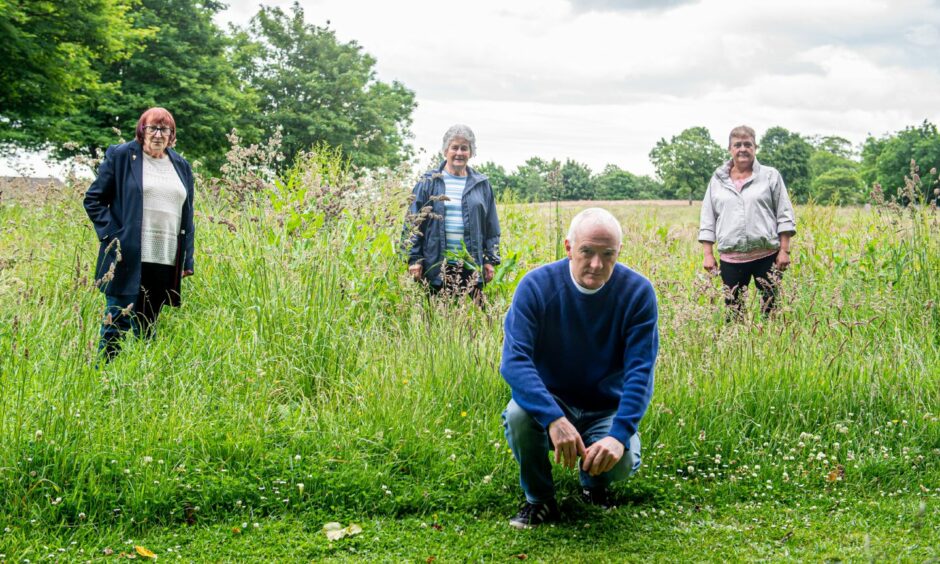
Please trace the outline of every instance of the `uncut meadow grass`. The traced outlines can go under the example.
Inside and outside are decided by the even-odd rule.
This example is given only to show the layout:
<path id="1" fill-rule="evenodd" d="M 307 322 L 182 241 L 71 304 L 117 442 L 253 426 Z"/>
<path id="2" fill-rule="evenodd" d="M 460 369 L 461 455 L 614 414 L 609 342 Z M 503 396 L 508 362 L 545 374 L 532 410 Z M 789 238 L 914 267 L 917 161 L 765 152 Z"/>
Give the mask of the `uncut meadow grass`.
<path id="1" fill-rule="evenodd" d="M 498 374 L 503 318 L 518 279 L 529 269 L 560 256 L 560 235 L 579 206 L 500 204 L 505 268 L 500 283 L 488 287 L 488 306 L 482 311 L 466 301 L 430 301 L 408 278 L 397 248 L 408 183 L 398 181 L 324 213 L 305 208 L 311 227 L 297 229 L 258 199 L 235 205 L 202 189 L 197 200 L 197 275 L 184 282 L 184 307 L 164 312 L 153 342 L 129 341 L 115 362 L 96 370 L 94 356 L 103 301 L 91 278 L 96 245 L 77 190 L 43 205 L 0 204 L 0 527 L 147 526 L 206 520 L 251 520 L 264 515 L 312 513 L 342 520 L 452 511 L 507 516 L 521 499 L 515 463 L 508 451 L 499 418 L 510 392 Z M 780 315 L 763 320 L 751 295 L 747 320 L 727 324 L 718 283 L 703 274 L 697 235 L 698 206 L 610 205 L 626 229 L 621 261 L 653 280 L 659 298 L 661 343 L 653 401 L 641 427 L 645 466 L 618 493 L 639 511 L 688 510 L 704 505 L 826 503 L 857 497 L 918 496 L 935 503 L 940 491 L 940 291 L 940 234 L 936 209 L 916 215 L 811 206 L 799 208 L 793 268 L 785 274 Z M 562 497 L 576 493 L 576 476 L 558 471 Z"/>

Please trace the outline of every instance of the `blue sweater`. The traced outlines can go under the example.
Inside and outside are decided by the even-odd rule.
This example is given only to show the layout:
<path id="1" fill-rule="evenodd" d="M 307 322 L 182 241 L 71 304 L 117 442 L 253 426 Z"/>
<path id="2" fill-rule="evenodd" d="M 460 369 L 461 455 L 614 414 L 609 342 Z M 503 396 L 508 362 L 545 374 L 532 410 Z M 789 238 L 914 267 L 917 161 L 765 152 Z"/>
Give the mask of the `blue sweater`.
<path id="1" fill-rule="evenodd" d="M 553 395 L 572 407 L 587 410 L 617 410 L 609 434 L 626 446 L 646 411 L 653 393 L 653 371 L 658 349 L 658 311 L 654 289 L 646 278 L 618 263 L 607 283 L 594 295 L 581 294 L 575 286 L 570 274 L 568 258 L 532 270 L 520 282 L 506 317 L 501 373 L 512 389 L 512 399 L 544 427 L 564 415 Z"/>

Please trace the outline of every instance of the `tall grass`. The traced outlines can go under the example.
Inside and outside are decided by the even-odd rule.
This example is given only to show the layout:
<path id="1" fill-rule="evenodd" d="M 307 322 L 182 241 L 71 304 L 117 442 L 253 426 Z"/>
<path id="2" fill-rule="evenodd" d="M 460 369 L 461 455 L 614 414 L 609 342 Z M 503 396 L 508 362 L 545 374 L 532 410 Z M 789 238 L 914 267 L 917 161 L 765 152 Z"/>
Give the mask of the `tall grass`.
<path id="1" fill-rule="evenodd" d="M 103 301 L 93 286 L 94 239 L 76 194 L 40 208 L 8 203 L 0 209 L 0 520 L 15 526 L 153 524 L 309 511 L 341 518 L 365 514 L 399 515 L 444 510 L 508 513 L 519 499 L 516 468 L 503 438 L 500 417 L 510 392 L 498 374 L 504 314 L 521 274 L 555 257 L 555 213 L 566 224 L 576 207 L 547 208 L 504 202 L 500 205 L 505 262 L 482 310 L 461 299 L 432 300 L 408 278 L 397 248 L 409 182 L 403 175 L 354 179 L 333 154 L 312 155 L 276 181 L 255 176 L 252 182 L 202 183 L 198 198 L 196 275 L 184 282 L 184 307 L 164 313 L 153 341 L 129 340 L 115 362 L 96 370 L 93 359 Z M 937 495 L 940 477 L 940 347 L 937 324 L 940 229 L 935 208 L 884 210 L 801 207 L 794 266 L 785 274 L 781 312 L 770 320 L 759 316 L 753 295 L 745 321 L 726 324 L 719 287 L 701 271 L 696 208 L 623 205 L 612 209 L 626 227 L 621 261 L 652 279 L 660 301 L 662 342 L 653 404 L 641 425 L 645 467 L 620 493 L 641 504 L 776 503 L 851 495 Z M 575 491 L 575 477 L 558 472 L 563 496 Z"/>

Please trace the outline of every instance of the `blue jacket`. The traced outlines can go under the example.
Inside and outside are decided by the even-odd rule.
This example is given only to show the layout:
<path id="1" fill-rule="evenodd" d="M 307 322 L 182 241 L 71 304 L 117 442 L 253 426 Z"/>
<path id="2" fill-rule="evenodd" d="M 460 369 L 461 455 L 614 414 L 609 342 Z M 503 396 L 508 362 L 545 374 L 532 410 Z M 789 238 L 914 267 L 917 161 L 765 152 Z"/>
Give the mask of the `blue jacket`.
<path id="1" fill-rule="evenodd" d="M 101 280 L 115 261 L 116 245 L 109 247 L 116 238 L 120 243 L 121 260 L 115 264 L 114 275 L 110 282 L 101 284 L 100 289 L 108 295 L 136 294 L 140 290 L 142 221 L 143 215 L 143 167 L 142 146 L 135 140 L 123 144 L 109 146 L 99 167 L 97 177 L 86 192 L 83 203 L 88 216 L 92 222 L 100 243 L 95 275 L 95 280 Z M 167 153 L 185 187 L 187 195 L 182 210 L 180 240 L 181 248 L 177 254 L 177 272 L 184 270 L 193 270 L 194 234 L 193 214 L 194 182 L 192 170 L 188 162 L 172 149 L 167 149 Z"/>
<path id="2" fill-rule="evenodd" d="M 413 189 L 413 200 L 408 211 L 408 218 L 421 219 L 417 226 L 418 231 L 410 239 L 408 265 L 420 263 L 424 269 L 424 275 L 431 285 L 441 285 L 440 266 L 444 259 L 446 247 L 445 220 L 445 202 L 441 199 L 446 193 L 442 172 L 445 162 L 435 169 L 425 173 Z M 465 245 L 477 266 L 488 264 L 496 265 L 500 263 L 499 250 L 500 228 L 493 191 L 487 177 L 468 167 L 468 181 L 463 193 L 462 200 Z M 406 231 L 414 224 L 406 222 Z M 479 285 L 483 284 L 481 275 Z"/>

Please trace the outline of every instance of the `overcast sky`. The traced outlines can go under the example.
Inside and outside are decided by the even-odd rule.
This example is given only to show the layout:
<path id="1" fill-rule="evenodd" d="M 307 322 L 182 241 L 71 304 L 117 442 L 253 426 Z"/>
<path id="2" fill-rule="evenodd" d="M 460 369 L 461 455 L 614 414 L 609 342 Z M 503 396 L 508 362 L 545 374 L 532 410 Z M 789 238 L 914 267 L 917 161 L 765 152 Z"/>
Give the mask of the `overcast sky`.
<path id="1" fill-rule="evenodd" d="M 761 133 L 775 124 L 805 135 L 840 135 L 858 144 L 869 134 L 882 135 L 925 120 L 940 121 L 940 0 L 766 0 L 751 2 L 716 0 L 478 0 L 474 2 L 327 0 L 302 0 L 308 23 L 330 26 L 342 41 L 354 40 L 377 59 L 377 77 L 384 81 L 399 80 L 416 93 L 418 106 L 414 114 L 413 144 L 434 153 L 447 126 L 462 121 L 474 129 L 478 142 L 477 163 L 492 160 L 511 169 L 533 156 L 579 160 L 598 172 L 608 162 L 642 175 L 654 172 L 647 156 L 656 142 L 694 126 L 706 126 L 721 145 L 732 127 L 744 123 Z M 229 0 L 229 9 L 218 16 L 218 23 L 244 25 L 258 10 L 257 0 Z M 289 8 L 291 1 L 265 0 L 265 5 Z"/>

